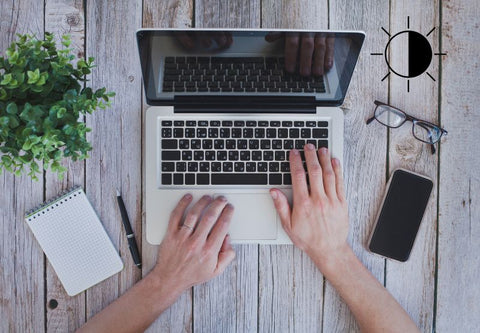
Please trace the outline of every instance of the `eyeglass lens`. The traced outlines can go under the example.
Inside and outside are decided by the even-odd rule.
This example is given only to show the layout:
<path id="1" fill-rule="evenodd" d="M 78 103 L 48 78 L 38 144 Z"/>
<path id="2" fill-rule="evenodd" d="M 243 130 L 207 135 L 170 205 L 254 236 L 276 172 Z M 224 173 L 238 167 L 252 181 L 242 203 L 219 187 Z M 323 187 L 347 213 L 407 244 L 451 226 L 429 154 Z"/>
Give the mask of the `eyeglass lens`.
<path id="1" fill-rule="evenodd" d="M 390 107 L 386 105 L 378 105 L 375 111 L 375 117 L 378 121 L 387 126 L 392 127 L 398 127 L 404 123 L 406 119 L 406 117 L 404 113 L 394 108 Z"/>
<path id="2" fill-rule="evenodd" d="M 432 126 L 431 124 L 420 121 L 414 121 L 413 130 L 413 135 L 419 140 L 427 143 L 431 143 L 432 144 L 437 142 L 440 138 L 442 134 L 441 130 L 437 127 L 436 126 Z"/>

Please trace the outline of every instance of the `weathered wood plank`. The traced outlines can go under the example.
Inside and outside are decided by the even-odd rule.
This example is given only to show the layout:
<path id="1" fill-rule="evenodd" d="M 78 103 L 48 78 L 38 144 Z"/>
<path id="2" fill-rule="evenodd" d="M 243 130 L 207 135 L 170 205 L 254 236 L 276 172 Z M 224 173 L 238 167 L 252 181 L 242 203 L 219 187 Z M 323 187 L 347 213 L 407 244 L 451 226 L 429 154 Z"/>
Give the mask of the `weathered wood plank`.
<path id="1" fill-rule="evenodd" d="M 112 107 L 104 111 L 99 111 L 87 117 L 87 125 L 93 129 L 87 137 L 94 147 L 90 158 L 86 162 L 86 192 L 114 244 L 119 251 L 125 266 L 123 271 L 87 291 L 87 319 L 97 313 L 131 286 L 141 277 L 141 273 L 134 264 L 129 249 L 117 204 L 115 193 L 116 188 L 120 189 L 133 228 L 136 233 L 138 243 L 141 248 L 141 111 L 141 76 L 136 48 L 135 30 L 141 25 L 141 16 L 142 4 L 141 0 L 133 1 L 91 1 L 87 2 L 87 23 L 86 55 L 95 57 L 96 65 L 90 77 L 90 84 L 95 88 L 104 87 L 117 93 Z"/>
<path id="2" fill-rule="evenodd" d="M 167 27 L 186 28 L 191 27 L 193 14 L 193 0 L 185 1 L 178 1 L 172 0 L 166 1 L 144 0 L 143 15 L 143 27 L 148 28 Z M 149 332 L 191 332 L 193 324 L 192 303 L 192 293 L 190 291 L 185 293 L 149 327 Z M 143 267 L 142 272 L 145 277 L 155 264 L 157 258 L 158 246 L 151 245 L 146 240 L 144 231 L 143 236 L 142 247 Z M 145 111 L 148 106 L 144 102 L 142 122 L 145 116 Z M 145 169 L 143 166 L 142 172 L 143 184 L 146 180 L 144 175 Z M 144 127 L 142 127 L 142 144 L 144 139 Z M 145 219 L 143 214 L 143 226 L 145 226 Z M 143 188 L 143 197 L 145 196 L 144 187 Z M 141 152 L 144 153 L 144 148 Z M 145 206 L 143 210 L 145 213 Z"/>
<path id="3" fill-rule="evenodd" d="M 423 333 L 432 331 L 434 299 L 436 221 L 437 217 L 437 197 L 436 193 L 438 164 L 438 154 L 432 155 L 429 146 L 415 139 L 412 135 L 412 123 L 408 122 L 398 129 L 390 130 L 389 155 L 389 174 L 399 167 L 431 177 L 435 185 L 409 260 L 405 263 L 386 260 L 386 287 L 406 310 Z M 407 92 L 407 80 L 391 73 L 390 78 L 390 103 L 412 115 L 436 123 L 438 119 L 438 84 L 425 74 L 410 80 L 409 87 L 410 92 Z M 391 1 L 391 15 L 390 34 L 393 35 L 408 28 L 418 32 L 425 36 L 431 29 L 439 26 L 438 2 L 425 0 L 412 2 L 396 1 Z M 408 66 L 408 56 L 393 47 L 390 51 L 391 64 L 396 68 Z M 438 78 L 438 57 L 435 57 L 427 70 L 432 76 Z M 438 28 L 428 38 L 434 52 L 438 51 Z"/>
<path id="4" fill-rule="evenodd" d="M 194 287 L 193 296 L 193 328 L 195 332 L 252 332 L 257 330 L 258 260 L 258 245 L 235 245 L 236 259 L 221 276 L 206 284 Z M 231 28 L 240 27 L 245 28 L 260 27 L 260 1 L 256 0 L 248 2 L 242 1 L 234 1 L 196 0 L 195 5 L 195 27 L 220 27 Z"/>
<path id="5" fill-rule="evenodd" d="M 344 172 L 349 208 L 350 224 L 349 241 L 358 257 L 374 275 L 378 279 L 383 282 L 384 263 L 382 259 L 377 258 L 367 252 L 365 246 L 372 228 L 385 188 L 386 156 L 387 133 L 383 126 L 373 123 L 368 126 L 364 123 L 373 113 L 375 99 L 387 100 L 388 92 L 388 83 L 380 81 L 388 70 L 382 57 L 371 56 L 370 52 L 381 52 L 388 40 L 386 35 L 381 31 L 381 25 L 388 28 L 389 16 L 389 9 L 388 2 L 368 1 L 341 1 L 330 2 L 330 29 L 345 29 L 362 30 L 367 32 L 365 42 L 343 106 L 345 112 L 344 157 Z M 331 285 L 327 283 L 325 293 L 323 327 L 324 332 L 348 332 L 357 331 L 358 327 L 351 313 Z"/>
<path id="6" fill-rule="evenodd" d="M 480 179 L 478 169 L 480 158 L 478 146 L 478 129 L 480 125 L 478 80 L 480 64 L 480 9 L 477 2 L 465 0 L 442 1 L 442 52 L 449 52 L 442 62 L 441 93 L 441 122 L 449 132 L 449 136 L 441 145 L 440 158 L 438 242 L 438 273 L 436 331 L 441 332 L 469 332 L 478 331 L 480 314 L 480 291 L 478 280 L 480 273 L 480 265 L 478 253 L 480 253 L 480 207 Z"/>
<path id="7" fill-rule="evenodd" d="M 305 332 L 322 331 L 323 277 L 306 254 L 291 246 L 260 246 L 259 261 L 259 331 L 286 331 Z M 269 1 L 262 2 L 262 28 L 328 29 L 328 6 L 327 1 Z"/>
<path id="8" fill-rule="evenodd" d="M 46 269 L 46 291 L 47 331 L 70 332 L 75 330 L 85 322 L 85 293 L 72 297 L 67 295 L 50 263 L 47 260 Z M 61 35 L 68 34 L 71 36 L 73 53 L 78 57 L 83 57 L 85 48 L 85 25 L 83 1 L 77 0 L 47 0 L 45 4 L 45 31 L 51 32 L 56 35 L 57 42 L 61 41 Z M 80 161 L 74 162 L 69 160 L 62 163 L 68 170 L 64 177 L 63 181 L 58 180 L 57 175 L 50 172 L 46 172 L 45 194 L 47 199 L 57 195 L 61 192 L 69 189 L 77 185 L 84 186 L 84 161 Z"/>
<path id="9" fill-rule="evenodd" d="M 40 331 L 44 329 L 45 322 L 44 285 L 44 254 L 24 220 L 25 212 L 33 208 L 44 200 L 42 174 L 38 182 L 32 181 L 27 176 L 15 177 L 11 174 L 3 173 L 0 177 L 0 230 L 2 241 L 0 247 L 1 262 L 0 269 L 0 332 L 15 332 Z M 44 37 L 43 20 L 44 15 L 43 2 L 31 1 L 1 1 L 0 6 L 0 51 L 4 56 L 4 51 L 16 37 L 15 33 L 30 33 L 35 34 L 40 38 Z"/>

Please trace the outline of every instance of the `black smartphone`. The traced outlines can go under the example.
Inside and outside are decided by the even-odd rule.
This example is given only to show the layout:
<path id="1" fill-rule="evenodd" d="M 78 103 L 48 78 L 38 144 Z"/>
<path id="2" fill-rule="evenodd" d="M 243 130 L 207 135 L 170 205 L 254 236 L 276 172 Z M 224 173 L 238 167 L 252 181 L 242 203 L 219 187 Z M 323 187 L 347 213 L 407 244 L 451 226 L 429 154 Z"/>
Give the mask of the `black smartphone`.
<path id="1" fill-rule="evenodd" d="M 397 169 L 393 173 L 388 185 L 381 209 L 378 215 L 377 220 L 368 245 L 370 251 L 379 255 L 403 262 L 407 261 L 409 257 L 433 187 L 432 180 L 421 175 L 401 169 Z"/>

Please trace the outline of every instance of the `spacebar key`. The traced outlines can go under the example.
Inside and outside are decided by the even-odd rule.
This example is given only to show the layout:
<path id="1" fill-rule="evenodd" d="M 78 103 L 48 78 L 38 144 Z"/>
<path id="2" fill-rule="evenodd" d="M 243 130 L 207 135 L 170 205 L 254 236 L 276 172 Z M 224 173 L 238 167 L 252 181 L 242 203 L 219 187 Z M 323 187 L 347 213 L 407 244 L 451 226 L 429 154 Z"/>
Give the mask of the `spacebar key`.
<path id="1" fill-rule="evenodd" d="M 244 174 L 246 173 L 238 174 L 219 173 L 217 174 L 211 174 L 211 184 L 214 185 L 268 185 L 267 174 Z"/>

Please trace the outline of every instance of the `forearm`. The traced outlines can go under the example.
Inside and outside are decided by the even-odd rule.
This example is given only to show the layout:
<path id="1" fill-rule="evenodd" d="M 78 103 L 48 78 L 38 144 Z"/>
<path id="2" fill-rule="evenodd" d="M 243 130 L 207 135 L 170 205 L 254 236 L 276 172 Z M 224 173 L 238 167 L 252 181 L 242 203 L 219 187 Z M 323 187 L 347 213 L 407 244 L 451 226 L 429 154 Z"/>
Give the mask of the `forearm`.
<path id="1" fill-rule="evenodd" d="M 80 328 L 79 332 L 134 332 L 145 331 L 155 319 L 177 299 L 182 292 L 171 286 L 166 285 L 154 274 L 150 273 L 127 292 L 87 322 L 84 326 Z"/>
<path id="2" fill-rule="evenodd" d="M 418 329 L 407 313 L 392 296 L 363 265 L 355 255 L 349 246 L 345 246 L 347 247 L 326 263 L 313 259 L 326 278 L 335 288 L 351 310 L 357 321 L 362 331 L 369 332 L 418 332 Z"/>

